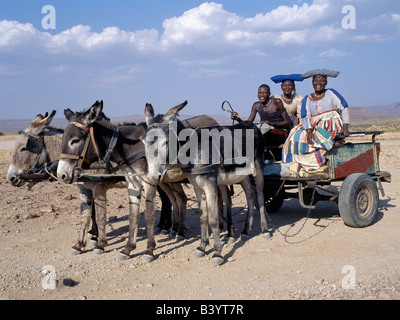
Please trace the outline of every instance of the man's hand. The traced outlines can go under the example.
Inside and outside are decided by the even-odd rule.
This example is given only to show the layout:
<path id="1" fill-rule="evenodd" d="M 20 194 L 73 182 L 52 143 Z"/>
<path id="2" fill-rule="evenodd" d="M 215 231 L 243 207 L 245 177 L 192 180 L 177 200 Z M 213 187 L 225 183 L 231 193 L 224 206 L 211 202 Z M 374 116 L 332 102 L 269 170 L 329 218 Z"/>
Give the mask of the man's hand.
<path id="1" fill-rule="evenodd" d="M 237 113 L 233 111 L 231 113 L 231 119 L 234 120 L 238 121 L 238 122 L 242 121 L 239 116 L 238 113 Z"/>

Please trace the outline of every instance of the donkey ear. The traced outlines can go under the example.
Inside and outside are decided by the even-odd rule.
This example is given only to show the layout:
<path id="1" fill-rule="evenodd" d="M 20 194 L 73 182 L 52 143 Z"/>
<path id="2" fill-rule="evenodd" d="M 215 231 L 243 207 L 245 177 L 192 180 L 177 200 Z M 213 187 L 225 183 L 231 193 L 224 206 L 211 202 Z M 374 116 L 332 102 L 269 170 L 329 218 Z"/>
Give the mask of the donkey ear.
<path id="1" fill-rule="evenodd" d="M 154 110 L 151 104 L 147 103 L 146 102 L 145 111 L 145 117 L 146 123 L 148 126 L 152 124 L 154 121 Z"/>
<path id="2" fill-rule="evenodd" d="M 42 120 L 38 122 L 36 126 L 38 131 L 37 134 L 39 134 L 45 130 L 49 125 L 53 118 L 56 113 L 56 112 L 54 109 L 50 115 L 46 112 L 45 116 Z"/>
<path id="3" fill-rule="evenodd" d="M 46 125 L 49 125 L 53 118 L 56 113 L 56 110 L 53 110 L 49 116 L 47 112 L 46 113 L 45 118 L 42 120 L 45 120 Z"/>
<path id="4" fill-rule="evenodd" d="M 44 118 L 42 114 L 37 114 L 35 118 L 32 122 L 36 122 L 40 121 Z"/>
<path id="5" fill-rule="evenodd" d="M 103 101 L 96 101 L 96 102 L 88 111 L 87 110 L 83 116 L 82 122 L 87 126 L 91 125 L 92 124 L 97 120 L 101 113 L 103 108 Z"/>
<path id="6" fill-rule="evenodd" d="M 165 115 L 163 120 L 165 121 L 163 122 L 168 122 L 174 120 L 175 120 L 176 116 L 177 116 L 179 111 L 185 107 L 188 103 L 187 99 L 186 101 L 179 105 L 170 109 Z"/>
<path id="7" fill-rule="evenodd" d="M 71 122 L 72 121 L 72 117 L 75 116 L 75 113 L 71 110 L 69 108 L 64 110 L 64 114 L 67 120 Z"/>
<path id="8" fill-rule="evenodd" d="M 43 125 L 43 116 L 42 114 L 38 114 L 30 123 L 28 126 L 25 130 L 27 132 L 36 135 L 38 135 L 42 129 Z"/>

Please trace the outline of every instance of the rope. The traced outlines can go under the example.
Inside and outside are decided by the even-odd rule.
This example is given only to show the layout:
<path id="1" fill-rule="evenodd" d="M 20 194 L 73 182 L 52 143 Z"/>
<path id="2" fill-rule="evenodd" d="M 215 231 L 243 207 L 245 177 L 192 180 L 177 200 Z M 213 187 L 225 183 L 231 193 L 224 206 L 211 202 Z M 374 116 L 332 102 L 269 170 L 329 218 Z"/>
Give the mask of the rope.
<path id="1" fill-rule="evenodd" d="M 52 172 L 48 170 L 48 164 L 46 163 L 44 167 L 45 172 L 51 177 L 57 181 L 59 181 L 58 177 L 54 175 L 53 174 Z"/>

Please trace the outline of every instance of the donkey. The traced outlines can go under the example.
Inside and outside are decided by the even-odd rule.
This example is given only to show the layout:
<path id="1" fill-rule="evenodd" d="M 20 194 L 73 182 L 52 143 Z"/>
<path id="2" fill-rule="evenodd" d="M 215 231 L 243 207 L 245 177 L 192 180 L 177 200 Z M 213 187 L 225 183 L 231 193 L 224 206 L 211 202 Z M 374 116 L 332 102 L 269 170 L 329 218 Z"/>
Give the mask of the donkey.
<path id="1" fill-rule="evenodd" d="M 20 179 L 20 174 L 31 172 L 46 171 L 53 175 L 52 171 L 55 171 L 53 164 L 57 165 L 60 157 L 61 149 L 62 137 L 64 133 L 64 129 L 50 127 L 50 124 L 57 111 L 53 111 L 50 115 L 37 115 L 24 131 L 20 131 L 21 135 L 16 144 L 12 157 L 11 162 L 7 175 L 7 179 L 14 187 L 21 187 L 25 184 L 25 180 Z M 106 214 L 106 194 L 109 189 L 114 188 L 126 188 L 125 183 L 120 182 L 116 183 L 108 182 L 78 182 L 77 184 L 80 192 L 80 196 L 82 201 L 81 206 L 82 226 L 77 243 L 72 248 L 70 252 L 73 255 L 82 253 L 87 244 L 88 239 L 96 243 L 93 253 L 100 254 L 104 252 L 104 247 L 107 243 L 105 236 L 101 237 L 97 240 L 99 234 L 98 229 L 98 225 L 103 234 L 105 234 Z M 163 203 L 163 209 L 171 206 L 169 199 L 164 193 L 159 192 Z M 92 221 L 92 229 L 88 231 L 90 224 L 90 217 Z M 98 224 L 96 222 L 96 211 L 97 215 Z"/>
<path id="2" fill-rule="evenodd" d="M 72 183 L 79 176 L 84 165 L 99 166 L 102 155 L 112 161 L 125 176 L 128 190 L 129 202 L 129 237 L 124 249 L 119 253 L 119 259 L 124 260 L 128 258 L 131 251 L 136 248 L 136 242 L 141 194 L 143 188 L 145 199 L 145 220 L 147 227 L 147 248 L 143 257 L 144 262 L 151 262 L 154 258 L 154 251 L 156 244 L 154 237 L 154 230 L 155 218 L 153 201 L 156 187 L 147 181 L 147 162 L 145 157 L 144 146 L 141 140 L 146 128 L 146 124 L 113 126 L 105 117 L 102 111 L 104 102 L 96 102 L 90 109 L 83 113 L 75 113 L 68 109 L 63 112 L 70 123 L 65 130 L 63 138 L 61 159 L 57 171 L 57 175 L 64 183 Z M 186 197 L 180 184 L 164 184 L 160 185 L 170 198 L 174 208 L 174 223 L 179 220 L 179 228 L 178 233 L 185 231 L 184 219 L 186 207 Z"/>
<path id="3" fill-rule="evenodd" d="M 253 134 L 249 136 L 253 141 L 254 148 L 250 149 L 252 154 L 247 153 L 247 167 L 252 169 L 247 171 L 242 164 L 235 163 L 235 159 L 229 159 L 228 155 L 224 155 L 225 147 L 221 144 L 219 148 L 209 141 L 210 135 L 205 138 L 201 135 L 206 128 L 183 132 L 184 137 L 189 137 L 189 143 L 184 145 L 180 144 L 180 136 L 185 128 L 180 121 L 176 121 L 177 113 L 187 105 L 187 101 L 171 109 L 164 115 L 154 116 L 154 110 L 150 103 L 146 105 L 145 112 L 147 127 L 146 137 L 144 141 L 149 168 L 147 177 L 150 183 L 156 184 L 163 180 L 166 171 L 176 166 L 182 169 L 190 183 L 194 186 L 200 209 L 201 237 L 201 242 L 195 253 L 195 257 L 201 257 L 205 255 L 205 248 L 209 244 L 208 229 L 208 224 L 212 230 L 214 241 L 214 255 L 212 259 L 213 266 L 223 264 L 222 249 L 222 244 L 219 237 L 218 218 L 218 185 L 229 185 L 235 183 L 241 183 L 249 202 L 245 229 L 242 233 L 249 234 L 251 230 L 253 213 L 255 205 L 252 195 L 252 188 L 248 174 L 253 170 L 257 192 L 257 198 L 261 219 L 261 226 L 265 239 L 270 237 L 264 206 L 263 187 L 264 183 L 263 172 L 263 152 L 264 148 L 261 133 L 257 127 L 250 122 L 243 122 L 237 125 L 224 128 L 230 132 L 227 138 L 226 145 L 228 146 L 233 144 L 234 129 L 240 132 L 242 140 L 242 153 L 245 146 L 248 130 Z M 210 161 L 212 152 L 217 147 L 217 154 L 216 161 Z M 188 151 L 194 154 L 188 161 Z M 237 174 L 242 169 L 241 174 Z"/>

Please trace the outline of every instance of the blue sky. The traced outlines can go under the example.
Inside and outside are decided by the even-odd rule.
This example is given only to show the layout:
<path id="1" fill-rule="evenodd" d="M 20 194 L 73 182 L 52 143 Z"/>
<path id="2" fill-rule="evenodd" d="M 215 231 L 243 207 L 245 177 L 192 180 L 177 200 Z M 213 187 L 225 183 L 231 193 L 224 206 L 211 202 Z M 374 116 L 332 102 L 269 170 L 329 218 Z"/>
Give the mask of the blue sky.
<path id="1" fill-rule="evenodd" d="M 280 88 L 269 79 L 276 74 L 301 73 L 317 68 L 325 68 L 341 71 L 340 77 L 328 80 L 328 86 L 337 89 L 352 106 L 388 105 L 400 101 L 400 0 L 310 0 L 258 1 L 226 0 L 213 2 L 184 0 L 111 1 L 101 0 L 63 0 L 0 0 L 0 119 L 33 118 L 36 114 L 57 109 L 57 117 L 63 117 L 64 108 L 80 111 L 89 107 L 97 100 L 104 99 L 104 112 L 111 117 L 143 113 L 146 101 L 152 103 L 157 112 L 164 112 L 185 100 L 190 101 L 183 114 L 219 114 L 222 101 L 228 100 L 244 119 L 249 115 L 251 105 L 257 98 L 258 85 L 268 83 L 273 94 L 280 94 Z M 42 20 L 47 14 L 41 11 L 46 4 L 55 7 L 55 29 L 43 29 Z M 349 13 L 341 11 L 348 4 L 354 8 L 354 29 L 347 29 L 342 21 Z M 312 91 L 311 80 L 297 84 L 297 91 L 304 96 Z"/>

